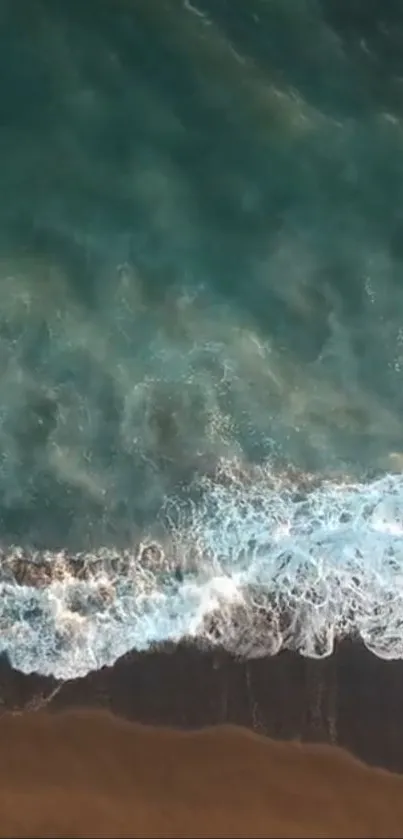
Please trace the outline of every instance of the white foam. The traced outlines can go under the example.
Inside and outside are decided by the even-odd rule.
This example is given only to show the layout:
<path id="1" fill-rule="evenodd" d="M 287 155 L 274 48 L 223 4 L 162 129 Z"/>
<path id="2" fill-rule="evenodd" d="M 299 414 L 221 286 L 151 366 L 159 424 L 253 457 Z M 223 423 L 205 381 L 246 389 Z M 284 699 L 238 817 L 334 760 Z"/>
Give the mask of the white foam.
<path id="1" fill-rule="evenodd" d="M 292 483 L 283 485 L 263 471 L 246 486 L 238 481 L 212 486 L 198 515 L 197 528 L 193 523 L 192 532 L 201 529 L 207 549 L 220 557 L 221 565 L 230 573 L 241 568 L 242 586 L 258 588 L 264 605 L 270 613 L 276 610 L 289 618 L 289 626 L 279 636 L 277 646 L 291 646 L 310 658 L 331 654 L 335 637 L 357 633 L 377 656 L 400 659 L 403 655 L 403 480 L 401 475 L 389 475 L 369 483 L 344 483 L 328 481 L 301 494 L 301 488 Z M 263 635 L 260 640 L 263 652 L 266 644 L 270 649 L 273 640 Z"/>
<path id="2" fill-rule="evenodd" d="M 200 503 L 169 508 L 167 544 L 184 572 L 176 577 L 162 555 L 145 567 L 136 551 L 126 555 L 125 573 L 112 571 L 111 561 L 117 554 L 107 550 L 81 558 L 91 571 L 81 580 L 72 574 L 68 567 L 44 585 L 19 585 L 4 573 L 0 586 L 0 651 L 7 653 L 13 666 L 25 672 L 36 671 L 62 679 L 74 678 L 112 662 L 131 649 L 146 650 L 153 644 L 190 637 L 221 645 L 241 655 L 254 656 L 277 653 L 282 647 L 291 647 L 312 658 L 330 655 L 336 636 L 359 635 L 370 650 L 383 658 L 403 658 L 403 475 L 390 475 L 365 483 L 327 480 L 316 486 L 303 477 L 274 476 L 267 467 L 248 475 L 227 467 L 215 480 L 203 482 Z M 47 555 L 48 564 L 63 566 L 63 555 Z"/>

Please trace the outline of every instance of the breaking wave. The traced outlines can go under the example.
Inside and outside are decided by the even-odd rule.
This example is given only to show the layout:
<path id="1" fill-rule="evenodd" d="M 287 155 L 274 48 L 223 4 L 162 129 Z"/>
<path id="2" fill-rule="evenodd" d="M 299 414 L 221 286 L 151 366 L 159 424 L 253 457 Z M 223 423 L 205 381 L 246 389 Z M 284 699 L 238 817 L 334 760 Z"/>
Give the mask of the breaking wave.
<path id="1" fill-rule="evenodd" d="M 282 648 L 291 648 L 310 658 L 330 655 L 336 638 L 359 635 L 367 647 L 382 658 L 403 658 L 403 476 L 389 474 L 364 482 L 330 479 L 290 473 L 278 475 L 268 467 L 245 470 L 237 464 L 222 464 L 214 478 L 204 479 L 186 502 L 168 501 L 161 514 L 165 537 L 159 542 L 149 539 L 125 551 L 107 549 L 73 555 L 63 552 L 29 552 L 17 547 L 2 549 L 0 587 L 0 650 L 6 653 L 14 667 L 25 672 L 34 671 L 68 680 L 112 663 L 128 650 L 148 650 L 152 645 L 189 638 L 203 644 L 223 647 L 239 656 L 252 657 L 276 653 Z"/>

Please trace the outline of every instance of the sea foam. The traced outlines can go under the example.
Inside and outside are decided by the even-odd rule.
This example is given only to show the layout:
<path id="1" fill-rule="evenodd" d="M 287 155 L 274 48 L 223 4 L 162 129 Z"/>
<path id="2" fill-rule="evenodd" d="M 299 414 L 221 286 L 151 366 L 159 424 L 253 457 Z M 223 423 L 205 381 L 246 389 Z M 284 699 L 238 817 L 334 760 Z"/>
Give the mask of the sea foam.
<path id="1" fill-rule="evenodd" d="M 310 658 L 330 655 L 336 638 L 358 635 L 369 649 L 382 658 L 403 658 L 403 475 L 391 474 L 363 482 L 276 473 L 268 467 L 246 471 L 233 464 L 223 464 L 214 478 L 204 479 L 190 500 L 169 500 L 161 512 L 165 535 L 160 545 L 146 538 L 143 543 L 118 552 L 111 548 L 78 554 L 27 551 L 16 546 L 3 548 L 0 577 L 0 651 L 6 652 L 13 666 L 24 672 L 34 671 L 64 679 L 77 677 L 111 663 L 130 650 L 148 650 L 152 645 L 188 639 L 207 645 L 220 645 L 238 656 L 253 657 L 277 653 L 282 647 L 291 648 Z"/>

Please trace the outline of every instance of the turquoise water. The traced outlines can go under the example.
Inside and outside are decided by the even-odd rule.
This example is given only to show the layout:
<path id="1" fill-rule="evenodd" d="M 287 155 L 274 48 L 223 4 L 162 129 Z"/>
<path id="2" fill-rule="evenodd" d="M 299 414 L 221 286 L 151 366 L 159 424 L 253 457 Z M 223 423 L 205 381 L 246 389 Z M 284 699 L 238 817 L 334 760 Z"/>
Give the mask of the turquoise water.
<path id="1" fill-rule="evenodd" d="M 403 399 L 403 202 L 403 13 L 400 2 L 309 0 L 86 0 L 3 0 L 0 13 L 0 517 L 3 554 L 1 624 L 3 648 L 18 667 L 70 677 L 112 660 L 128 649 L 190 634 L 249 656 L 293 645 L 307 655 L 328 655 L 338 634 L 358 633 L 379 656 L 401 656 Z M 14 568 L 16 564 L 52 568 L 40 584 Z M 147 566 L 143 546 L 157 545 Z M 88 573 L 77 579 L 83 556 Z M 113 558 L 122 560 L 118 572 L 109 565 Z"/>

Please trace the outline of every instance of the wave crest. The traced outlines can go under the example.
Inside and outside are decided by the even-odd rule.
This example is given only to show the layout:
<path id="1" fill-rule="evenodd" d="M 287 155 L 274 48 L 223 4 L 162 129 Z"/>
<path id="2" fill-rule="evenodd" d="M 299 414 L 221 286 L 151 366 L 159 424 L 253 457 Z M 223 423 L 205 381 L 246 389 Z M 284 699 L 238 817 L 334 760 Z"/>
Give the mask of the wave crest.
<path id="1" fill-rule="evenodd" d="M 220 645 L 238 656 L 253 657 L 276 653 L 285 646 L 311 658 L 330 655 L 336 638 L 358 634 L 369 649 L 383 658 L 403 658 L 403 475 L 388 475 L 366 482 L 323 480 L 308 475 L 274 474 L 269 468 L 244 471 L 236 464 L 223 464 L 214 480 L 204 479 L 198 489 L 198 501 L 167 504 L 163 512 L 166 537 L 163 544 L 148 540 L 129 551 L 102 550 L 71 556 L 64 552 L 27 552 L 17 547 L 2 550 L 0 577 L 0 651 L 7 653 L 13 666 L 25 672 L 37 671 L 61 679 L 76 678 L 113 661 L 131 649 L 145 650 L 156 644 L 190 638 L 209 645 Z"/>

